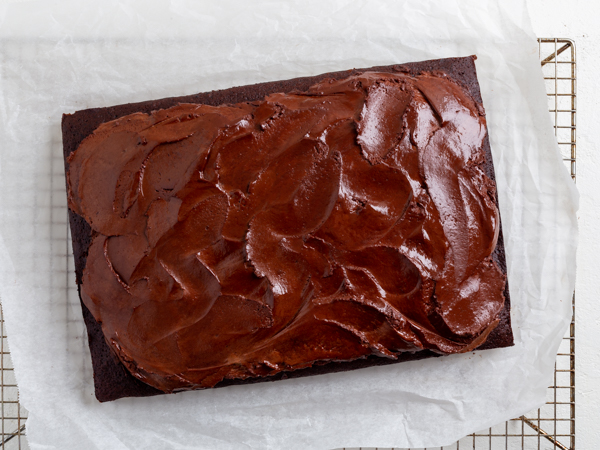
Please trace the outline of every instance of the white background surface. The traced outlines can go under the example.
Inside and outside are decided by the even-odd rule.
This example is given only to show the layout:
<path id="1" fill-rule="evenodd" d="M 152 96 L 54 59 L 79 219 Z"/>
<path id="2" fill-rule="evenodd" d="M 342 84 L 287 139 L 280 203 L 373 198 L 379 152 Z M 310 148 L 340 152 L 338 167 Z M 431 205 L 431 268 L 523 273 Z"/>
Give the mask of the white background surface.
<path id="1" fill-rule="evenodd" d="M 594 449 L 600 447 L 600 353 L 597 346 L 600 341 L 600 303 L 598 299 L 598 275 L 600 248 L 600 160 L 598 144 L 598 108 L 600 101 L 600 92 L 598 80 L 600 73 L 600 3 L 595 0 L 527 0 L 534 30 L 538 37 L 568 37 L 575 41 L 577 56 L 577 95 L 577 183 L 581 197 L 579 213 L 580 237 L 577 260 L 576 303 L 576 449 Z"/>

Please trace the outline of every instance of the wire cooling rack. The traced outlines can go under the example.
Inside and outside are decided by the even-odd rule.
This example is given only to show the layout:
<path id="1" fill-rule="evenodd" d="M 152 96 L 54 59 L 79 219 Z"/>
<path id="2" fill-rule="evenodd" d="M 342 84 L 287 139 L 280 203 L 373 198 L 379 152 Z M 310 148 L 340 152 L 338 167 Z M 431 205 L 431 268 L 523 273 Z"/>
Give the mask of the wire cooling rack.
<path id="1" fill-rule="evenodd" d="M 553 383 L 547 390 L 547 403 L 541 408 L 517 418 L 465 437 L 450 446 L 422 449 L 407 449 L 417 450 L 575 450 L 575 296 L 572 297 L 572 316 L 570 326 L 560 345 L 557 356 Z M 550 38 L 539 38 L 539 55 L 544 76 L 550 113 L 554 123 L 555 133 L 564 162 L 571 174 L 572 180 L 576 182 L 576 58 L 574 41 L 568 39 Z M 359 450 L 388 450 L 363 447 Z"/>
<path id="2" fill-rule="evenodd" d="M 575 450 L 575 297 L 573 297 L 573 315 L 569 329 L 560 346 L 556 361 L 553 385 L 548 388 L 547 402 L 542 408 L 504 423 L 465 437 L 452 445 L 440 448 L 440 450 L 520 450 Z M 575 182 L 576 176 L 576 59 L 574 42 L 568 39 L 540 38 L 539 51 L 549 102 L 549 110 L 554 122 L 555 134 L 565 162 Z M 17 387 L 5 333 L 4 321 L 0 307 L 0 376 L 1 450 L 29 450 L 25 436 L 26 430 L 27 411 L 19 404 Z M 73 258 L 69 250 L 66 258 Z"/>

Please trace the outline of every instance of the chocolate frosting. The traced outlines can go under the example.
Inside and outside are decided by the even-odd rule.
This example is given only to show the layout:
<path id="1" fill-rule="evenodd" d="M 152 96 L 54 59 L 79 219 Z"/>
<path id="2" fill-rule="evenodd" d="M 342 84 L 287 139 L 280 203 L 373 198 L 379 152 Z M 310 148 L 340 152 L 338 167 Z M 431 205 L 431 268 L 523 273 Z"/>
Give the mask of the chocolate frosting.
<path id="1" fill-rule="evenodd" d="M 68 185 L 69 207 L 87 221 L 94 231 L 81 286 L 81 298 L 102 327 L 108 345 L 134 376 L 164 392 L 211 387 L 223 380 L 261 377 L 335 361 L 350 361 L 374 355 L 395 360 L 402 353 L 428 349 L 443 354 L 471 351 L 481 345 L 496 326 L 503 306 L 506 277 L 491 258 L 499 234 L 499 214 L 495 204 L 495 184 L 483 172 L 482 146 L 486 131 L 483 108 L 462 87 L 442 74 L 425 72 L 418 76 L 369 72 L 339 80 L 324 80 L 304 92 L 268 95 L 263 101 L 217 106 L 185 104 L 147 114 L 137 113 L 100 125 L 69 157 Z"/>

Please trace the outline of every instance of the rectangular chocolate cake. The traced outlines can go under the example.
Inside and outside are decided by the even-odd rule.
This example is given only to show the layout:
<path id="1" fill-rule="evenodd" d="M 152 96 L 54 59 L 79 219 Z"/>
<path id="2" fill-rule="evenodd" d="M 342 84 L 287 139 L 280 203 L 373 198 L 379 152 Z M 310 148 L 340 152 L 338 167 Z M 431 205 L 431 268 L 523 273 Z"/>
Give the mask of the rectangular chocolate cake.
<path id="1" fill-rule="evenodd" d="M 69 212 L 78 287 L 91 350 L 96 394 L 99 401 L 299 377 L 512 345 L 509 292 L 493 164 L 473 56 L 346 71 L 132 104 L 86 110 L 64 115 L 62 125 Z"/>

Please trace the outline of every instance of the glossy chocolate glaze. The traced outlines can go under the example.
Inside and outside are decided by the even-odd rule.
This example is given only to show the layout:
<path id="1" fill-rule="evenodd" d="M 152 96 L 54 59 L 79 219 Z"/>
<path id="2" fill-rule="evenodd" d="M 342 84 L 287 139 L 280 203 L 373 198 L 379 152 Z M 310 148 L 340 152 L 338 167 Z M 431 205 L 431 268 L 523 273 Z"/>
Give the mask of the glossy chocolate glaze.
<path id="1" fill-rule="evenodd" d="M 337 81 L 323 80 L 304 93 L 271 94 L 263 101 L 226 106 L 182 105 L 148 114 L 133 114 L 102 125 L 69 156 L 69 207 L 88 221 L 94 231 L 81 286 L 82 299 L 101 325 L 108 344 L 134 376 L 163 391 L 211 387 L 225 379 L 242 379 L 309 367 L 327 361 L 349 361 L 372 355 L 395 359 L 400 353 L 429 349 L 443 354 L 469 351 L 482 344 L 496 324 L 504 303 L 505 277 L 491 258 L 498 237 L 499 223 L 494 184 L 481 170 L 485 120 L 482 107 L 461 87 L 441 74 L 425 73 L 413 78 L 406 74 L 366 73 Z"/>

